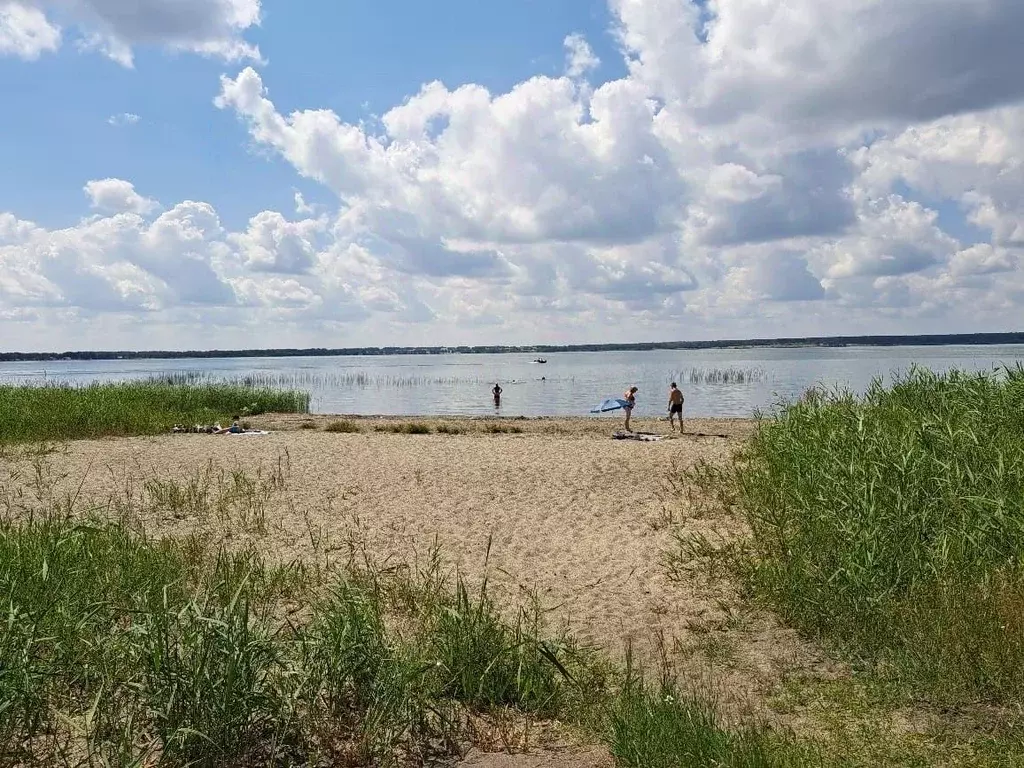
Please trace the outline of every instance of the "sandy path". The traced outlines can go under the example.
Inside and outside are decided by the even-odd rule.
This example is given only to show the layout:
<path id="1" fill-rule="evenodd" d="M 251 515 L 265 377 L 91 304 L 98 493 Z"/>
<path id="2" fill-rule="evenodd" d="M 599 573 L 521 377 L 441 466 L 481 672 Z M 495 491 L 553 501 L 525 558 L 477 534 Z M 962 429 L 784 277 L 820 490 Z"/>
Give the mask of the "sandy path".
<path id="1" fill-rule="evenodd" d="M 146 478 L 186 480 L 207 471 L 244 469 L 252 476 L 269 477 L 280 468 L 286 483 L 265 502 L 266 525 L 247 536 L 270 555 L 283 561 L 329 557 L 344 561 L 353 542 L 375 559 L 404 563 L 425 559 L 435 540 L 448 560 L 474 582 L 487 574 L 495 597 L 515 604 L 537 592 L 553 626 L 569 623 L 577 636 L 618 656 L 630 640 L 642 658 L 654 658 L 659 637 L 680 660 L 708 671 L 739 697 L 755 695 L 783 670 L 818 662 L 790 633 L 763 619 L 737 621 L 725 605 L 732 593 L 699 577 L 670 580 L 663 554 L 673 546 L 665 511 L 693 530 L 735 531 L 732 521 L 687 519 L 685 503 L 669 482 L 698 460 L 724 461 L 751 429 L 749 421 L 691 420 L 687 435 L 650 443 L 609 439 L 618 422 L 601 419 L 506 421 L 524 434 L 487 434 L 488 421 L 447 420 L 466 434 L 399 435 L 375 432 L 374 427 L 396 420 L 359 419 L 360 434 L 338 434 L 298 427 L 306 421 L 321 429 L 332 417 L 265 417 L 256 424 L 276 431 L 266 436 L 185 435 L 75 442 L 43 458 L 0 462 L 0 506 L 33 496 L 38 472 L 58 479 L 59 490 L 111 509 L 110 499 L 139 498 Z M 176 535 L 203 528 L 246 538 L 236 522 L 202 520 L 161 510 L 144 513 L 145 528 L 155 535 Z M 639 422 L 636 428 L 668 434 L 665 422 Z M 726 664 L 719 651 L 727 644 Z"/>
<path id="2" fill-rule="evenodd" d="M 629 637 L 652 637 L 662 630 L 672 634 L 698 609 L 667 578 L 661 555 L 670 542 L 650 525 L 668 502 L 666 479 L 700 458 L 723 459 L 734 446 L 735 439 L 683 437 L 650 444 L 609 439 L 611 423 L 586 420 L 515 422 L 526 434 L 398 435 L 377 433 L 337 434 L 289 428 L 294 425 L 268 419 L 264 425 L 286 429 L 261 437 L 191 435 L 74 442 L 44 461 L 67 492 L 82 487 L 81 499 L 101 504 L 111 497 L 125 498 L 128 487 L 136 497 L 146 477 L 184 480 L 202 471 L 205 464 L 266 475 L 281 465 L 287 486 L 267 501 L 267 534 L 255 538 L 273 557 L 287 560 L 341 547 L 352 541 L 362 542 L 373 556 L 406 562 L 425 557 L 436 540 L 444 556 L 473 580 L 486 573 L 499 594 L 517 599 L 535 590 L 559 621 L 569 621 L 583 638 L 618 651 Z M 144 521 L 151 534 L 183 533 L 202 521 L 150 514 Z M 700 424 L 703 432 L 743 432 L 742 422 Z M 22 466 L 21 483 L 33 482 L 35 473 Z M 645 425 L 666 433 L 665 425 Z"/>

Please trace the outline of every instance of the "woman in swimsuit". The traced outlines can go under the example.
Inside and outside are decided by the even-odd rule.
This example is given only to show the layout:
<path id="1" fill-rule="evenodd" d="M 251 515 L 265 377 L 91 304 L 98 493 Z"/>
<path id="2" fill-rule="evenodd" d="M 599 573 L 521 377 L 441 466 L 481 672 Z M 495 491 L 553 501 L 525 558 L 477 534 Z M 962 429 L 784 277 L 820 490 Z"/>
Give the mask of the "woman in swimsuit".
<path id="1" fill-rule="evenodd" d="M 638 390 L 637 386 L 633 386 L 624 394 L 624 398 L 628 404 L 624 407 L 625 413 L 625 422 L 624 427 L 627 432 L 631 432 L 630 423 L 631 415 L 632 411 L 635 406 L 636 399 L 635 395 Z"/>

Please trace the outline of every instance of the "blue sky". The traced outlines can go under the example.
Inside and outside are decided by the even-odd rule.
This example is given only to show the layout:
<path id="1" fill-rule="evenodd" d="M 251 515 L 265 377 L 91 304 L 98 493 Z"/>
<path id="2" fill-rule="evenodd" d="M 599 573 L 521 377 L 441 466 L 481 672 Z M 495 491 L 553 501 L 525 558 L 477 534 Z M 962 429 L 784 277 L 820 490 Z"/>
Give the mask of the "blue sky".
<path id="1" fill-rule="evenodd" d="M 0 0 L 0 349 L 185 347 L 358 345 L 563 342 L 1012 330 L 1024 315 L 1024 51 L 1008 30 L 1024 28 L 1024 4 L 1020 0 L 822 3 L 817 0 L 523 0 L 508 3 L 225 0 Z"/>
<path id="2" fill-rule="evenodd" d="M 0 207 L 51 227 L 68 226 L 82 214 L 81 186 L 88 180 L 110 176 L 131 179 L 141 193 L 163 200 L 199 199 L 213 203 L 228 225 L 239 226 L 263 208 L 288 209 L 297 188 L 310 200 L 330 198 L 315 185 L 304 183 L 284 161 L 252 152 L 235 118 L 212 107 L 219 75 L 232 69 L 222 61 L 146 48 L 138 49 L 133 70 L 98 55 L 85 56 L 68 45 L 56 54 L 34 62 L 0 57 L 0 87 L 9 119 L 0 122 Z M 620 76 L 625 68 L 616 53 L 607 5 L 599 0 L 517 0 L 507 3 L 482 3 L 471 0 L 439 0 L 433 3 L 395 0 L 385 3 L 305 0 L 301 15 L 288 0 L 265 1 L 263 24 L 246 36 L 259 46 L 268 64 L 260 69 L 281 110 L 315 107 L 332 109 L 347 121 L 368 120 L 416 93 L 423 83 L 437 79 L 452 87 L 474 81 L 499 93 L 536 74 L 559 75 L 564 65 L 563 39 L 572 32 L 584 33 L 604 63 L 597 74 L 602 80 Z M 109 117 L 125 113 L 139 115 L 138 124 L 111 126 Z"/>

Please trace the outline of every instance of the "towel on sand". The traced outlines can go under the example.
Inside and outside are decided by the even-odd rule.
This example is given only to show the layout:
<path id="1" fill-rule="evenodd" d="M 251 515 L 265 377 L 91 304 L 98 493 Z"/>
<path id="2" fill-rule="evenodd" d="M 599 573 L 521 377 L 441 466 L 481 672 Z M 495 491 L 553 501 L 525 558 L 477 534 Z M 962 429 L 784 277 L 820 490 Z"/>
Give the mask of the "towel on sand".
<path id="1" fill-rule="evenodd" d="M 653 442 L 661 440 L 665 436 L 648 433 L 636 433 L 619 430 L 612 434 L 613 439 L 624 440 L 634 440 L 648 442 Z"/>

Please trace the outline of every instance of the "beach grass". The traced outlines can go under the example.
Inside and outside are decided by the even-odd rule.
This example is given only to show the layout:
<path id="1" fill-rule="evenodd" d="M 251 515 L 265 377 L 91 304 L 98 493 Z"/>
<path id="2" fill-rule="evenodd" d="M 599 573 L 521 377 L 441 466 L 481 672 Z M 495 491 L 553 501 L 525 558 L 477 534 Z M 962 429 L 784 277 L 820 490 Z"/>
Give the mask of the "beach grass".
<path id="1" fill-rule="evenodd" d="M 351 420 L 336 420 L 330 422 L 325 426 L 324 431 L 331 433 L 358 433 L 362 431 L 359 425 L 355 422 Z"/>
<path id="2" fill-rule="evenodd" d="M 218 420 L 225 421 L 236 415 L 245 417 L 271 412 L 306 413 L 310 407 L 307 393 L 233 384 L 202 383 L 198 384 L 174 383 L 154 380 L 83 385 L 46 385 L 40 386 L 0 385 L 0 442 L 56 440 L 151 434 L 169 431 L 175 425 L 209 424 Z"/>
<path id="3" fill-rule="evenodd" d="M 433 430 L 429 424 L 418 422 L 397 422 L 380 424 L 375 427 L 375 431 L 395 434 L 416 435 L 424 435 L 431 434 Z"/>
<path id="4" fill-rule="evenodd" d="M 465 429 L 462 427 L 455 424 L 443 423 L 437 426 L 437 431 L 439 434 L 456 435 L 460 435 L 465 433 Z"/>
<path id="5" fill-rule="evenodd" d="M 4 603 L 0 644 L 0 765 L 119 765 L 218 766 L 224 765 L 361 766 L 418 765 L 458 755 L 487 728 L 511 745 L 525 723 L 558 721 L 608 748 L 621 766 L 730 765 L 790 765 L 795 742 L 789 735 L 720 723 L 710 702 L 667 681 L 653 693 L 629 663 L 624 671 L 565 631 L 548 633 L 538 599 L 510 611 L 493 601 L 486 581 L 472 586 L 446 567 L 435 548 L 420 566 L 378 565 L 361 556 L 322 569 L 300 561 L 274 565 L 255 549 L 229 535 L 230 550 L 207 533 L 160 540 L 147 537 L 140 521 L 149 514 L 232 521 L 282 483 L 280 469 L 258 477 L 210 466 L 182 484 L 151 478 L 105 520 L 75 509 L 75 501 L 31 501 L 0 514 L 0 590 Z M 691 756 L 689 763 L 671 762 L 671 755 Z"/>
<path id="6" fill-rule="evenodd" d="M 723 548 L 705 539 L 679 538 L 689 556 L 698 555 L 733 568 L 750 592 L 807 635 L 817 638 L 904 692 L 945 705 L 987 704 L 1014 708 L 1024 701 L 1024 368 L 982 374 L 955 372 L 939 375 L 916 369 L 885 386 L 877 381 L 862 398 L 843 391 L 813 391 L 760 422 L 753 437 L 729 469 L 704 467 L 690 476 L 710 500 L 736 510 L 749 528 L 749 539 Z"/>
<path id="7" fill-rule="evenodd" d="M 483 432 L 490 434 L 523 434 L 523 429 L 519 426 L 500 423 L 489 423 L 483 427 Z"/>
<path id="8" fill-rule="evenodd" d="M 812 745 L 799 744 L 762 726 L 727 727 L 723 725 L 710 695 L 682 690 L 669 679 L 652 685 L 627 662 L 625 679 L 610 708 L 610 750 L 618 766 L 633 768 L 680 768 L 684 766 L 720 766 L 724 768 L 794 768 L 821 764 Z"/>

